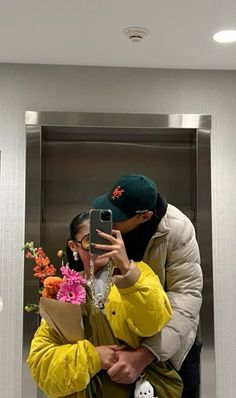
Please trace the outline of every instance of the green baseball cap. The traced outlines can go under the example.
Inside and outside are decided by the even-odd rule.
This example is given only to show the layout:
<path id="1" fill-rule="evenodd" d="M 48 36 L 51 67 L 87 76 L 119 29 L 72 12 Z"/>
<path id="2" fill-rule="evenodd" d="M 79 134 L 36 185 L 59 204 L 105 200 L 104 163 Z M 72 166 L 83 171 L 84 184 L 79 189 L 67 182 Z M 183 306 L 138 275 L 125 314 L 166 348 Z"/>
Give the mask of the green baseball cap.
<path id="1" fill-rule="evenodd" d="M 99 209 L 111 209 L 113 221 L 123 221 L 133 217 L 137 214 L 143 213 L 149 210 L 154 210 L 156 205 L 157 199 L 159 193 L 156 186 L 155 182 L 146 176 L 139 174 L 130 174 L 124 176 L 117 180 L 109 192 L 101 196 L 95 198 L 92 202 L 93 207 Z"/>

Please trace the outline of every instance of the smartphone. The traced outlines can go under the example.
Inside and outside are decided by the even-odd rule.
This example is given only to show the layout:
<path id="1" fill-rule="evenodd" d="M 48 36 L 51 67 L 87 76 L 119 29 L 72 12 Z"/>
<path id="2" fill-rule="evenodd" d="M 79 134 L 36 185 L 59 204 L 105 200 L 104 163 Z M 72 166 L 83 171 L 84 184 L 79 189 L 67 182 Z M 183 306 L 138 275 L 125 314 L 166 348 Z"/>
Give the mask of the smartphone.
<path id="1" fill-rule="evenodd" d="M 90 250 L 89 250 L 91 254 L 101 254 L 105 252 L 105 251 L 98 249 L 91 245 L 91 243 L 105 244 L 106 245 L 111 243 L 98 235 L 96 230 L 98 229 L 110 235 L 112 234 L 112 211 L 109 209 L 91 209 L 89 213 L 90 223 Z"/>

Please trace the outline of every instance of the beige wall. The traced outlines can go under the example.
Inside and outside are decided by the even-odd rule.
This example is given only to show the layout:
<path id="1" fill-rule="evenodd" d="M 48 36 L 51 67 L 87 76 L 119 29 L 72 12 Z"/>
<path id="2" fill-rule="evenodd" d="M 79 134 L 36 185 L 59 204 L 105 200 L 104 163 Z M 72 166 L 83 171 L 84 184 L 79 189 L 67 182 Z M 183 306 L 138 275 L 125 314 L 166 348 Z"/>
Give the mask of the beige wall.
<path id="1" fill-rule="evenodd" d="M 212 182 L 214 279 L 217 398 L 234 398 L 236 389 L 235 369 L 236 365 L 236 341 L 234 334 L 236 327 L 236 312 L 233 305 L 236 301 L 236 217 L 235 213 L 236 203 L 236 71 L 159 70 L 153 69 L 81 67 L 20 65 L 0 64 L 0 148 L 1 152 L 0 199 L 0 294 L 3 298 L 4 308 L 0 315 L 0 398 L 20 398 L 21 382 L 22 340 L 23 263 L 23 258 L 20 250 L 24 242 L 25 154 L 24 112 L 28 110 L 45 111 L 134 112 L 169 113 L 198 113 L 211 114 L 213 118 L 212 143 Z"/>

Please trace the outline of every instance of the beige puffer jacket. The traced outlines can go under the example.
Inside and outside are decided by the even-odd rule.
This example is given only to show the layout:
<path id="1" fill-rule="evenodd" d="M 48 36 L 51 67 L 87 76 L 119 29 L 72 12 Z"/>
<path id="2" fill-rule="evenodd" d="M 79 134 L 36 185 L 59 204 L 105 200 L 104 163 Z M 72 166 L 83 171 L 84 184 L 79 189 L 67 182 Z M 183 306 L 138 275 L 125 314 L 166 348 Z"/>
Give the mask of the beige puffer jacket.
<path id="1" fill-rule="evenodd" d="M 199 320 L 199 312 L 201 307 L 202 299 L 201 293 L 203 281 L 200 263 L 200 257 L 198 245 L 195 236 L 195 231 L 191 222 L 182 212 L 172 205 L 168 204 L 167 211 L 158 226 L 156 234 L 150 240 L 144 255 L 143 259 L 155 272 L 158 275 L 163 286 L 167 292 L 173 310 L 172 319 L 165 328 L 159 333 L 152 337 L 145 339 L 142 344 L 163 361 L 170 359 L 175 368 L 179 370 L 181 365 L 192 345 L 196 336 Z"/>

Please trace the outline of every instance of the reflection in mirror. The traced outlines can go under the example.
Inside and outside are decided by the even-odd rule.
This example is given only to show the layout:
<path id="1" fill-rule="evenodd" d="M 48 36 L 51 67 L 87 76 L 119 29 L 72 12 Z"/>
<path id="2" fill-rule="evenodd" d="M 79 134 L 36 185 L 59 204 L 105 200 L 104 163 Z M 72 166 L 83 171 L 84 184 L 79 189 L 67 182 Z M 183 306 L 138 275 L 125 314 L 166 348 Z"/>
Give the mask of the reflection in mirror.
<path id="1" fill-rule="evenodd" d="M 68 226 L 73 216 L 88 208 L 92 198 L 106 191 L 113 181 L 122 175 L 135 172 L 141 173 L 150 177 L 157 183 L 159 189 L 168 200 L 186 214 L 195 225 L 201 252 L 204 276 L 203 302 L 199 335 L 203 343 L 201 362 L 202 397 L 215 398 L 214 353 L 214 329 L 212 279 L 211 234 L 210 163 L 210 119 L 198 118 L 194 114 L 191 122 L 191 116 L 176 118 L 166 114 L 164 120 L 156 115 L 142 115 L 138 115 L 138 122 L 135 115 L 120 115 L 119 123 L 115 126 L 110 122 L 112 116 L 102 114 L 100 118 L 93 114 L 36 113 L 33 124 L 27 118 L 27 180 L 26 203 L 26 240 L 33 240 L 35 244 L 42 245 L 46 252 L 50 254 L 51 261 L 59 266 L 56 250 L 64 248 L 68 235 Z M 24 313 L 24 361 L 27 355 L 31 338 L 38 325 L 39 319 L 33 314 Z M 37 389 L 24 362 L 23 367 L 23 387 L 22 398 L 46 397 Z M 25 268 L 25 303 L 37 301 L 37 281 L 32 278 L 32 269 Z M 178 122 L 188 120 L 187 126 Z M 126 125 L 122 126 L 124 120 Z"/>

